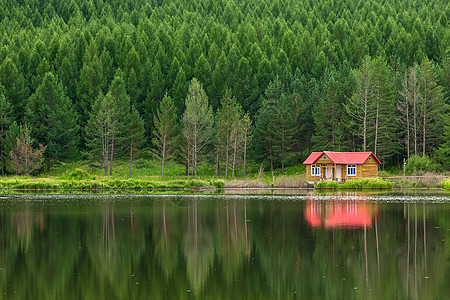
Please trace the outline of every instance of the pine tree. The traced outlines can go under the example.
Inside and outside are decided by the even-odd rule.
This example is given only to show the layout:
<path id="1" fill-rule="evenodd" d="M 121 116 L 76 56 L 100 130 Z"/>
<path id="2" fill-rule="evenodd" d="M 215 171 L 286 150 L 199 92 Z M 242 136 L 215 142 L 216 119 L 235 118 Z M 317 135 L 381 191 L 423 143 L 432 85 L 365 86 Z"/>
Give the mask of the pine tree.
<path id="1" fill-rule="evenodd" d="M 373 119 L 376 112 L 376 104 L 372 61 L 370 58 L 366 58 L 363 63 L 360 70 L 357 71 L 355 75 L 356 81 L 356 89 L 353 95 L 349 100 L 346 106 L 347 111 L 357 123 L 357 124 L 360 129 L 359 135 L 363 137 L 363 145 L 362 149 L 365 153 L 367 149 L 368 139 L 368 133 L 370 124 Z"/>
<path id="2" fill-rule="evenodd" d="M 128 145 L 127 147 L 129 154 L 129 177 L 131 177 L 132 165 L 134 158 L 138 157 L 140 151 L 140 147 L 145 144 L 145 134 L 144 121 L 141 117 L 138 111 L 132 105 L 131 111 L 125 130 L 126 134 L 124 142 L 124 145 Z"/>
<path id="3" fill-rule="evenodd" d="M 3 94 L 13 107 L 14 115 L 16 121 L 22 121 L 24 114 L 26 101 L 25 100 L 28 96 L 28 90 L 25 84 L 25 80 L 22 74 L 18 71 L 16 66 L 10 58 L 6 58 L 0 65 L 0 84 L 3 88 Z"/>
<path id="4" fill-rule="evenodd" d="M 111 94 L 99 95 L 94 103 L 86 128 L 87 146 L 89 150 L 89 159 L 94 162 L 100 160 L 104 171 L 104 175 L 108 176 L 108 169 L 111 165 L 110 160 L 111 159 L 112 143 L 113 136 L 117 134 L 118 130 L 118 120 L 114 115 L 114 100 Z"/>
<path id="5" fill-rule="evenodd" d="M 45 147 L 40 143 L 38 149 L 33 149 L 33 144 L 34 140 L 31 136 L 31 129 L 27 125 L 19 126 L 19 132 L 18 136 L 10 153 L 12 163 L 12 167 L 16 170 L 16 175 L 21 174 L 29 175 L 35 170 L 40 168 L 42 164 L 44 159 L 43 154 L 45 151 Z"/>
<path id="6" fill-rule="evenodd" d="M 113 165 L 114 159 L 123 155 L 124 144 L 126 144 L 127 134 L 127 120 L 130 120 L 130 99 L 126 91 L 126 87 L 124 79 L 124 74 L 119 68 L 111 84 L 107 95 L 113 99 L 113 104 L 112 121 L 115 125 L 115 130 L 111 131 L 111 140 L 110 157 L 109 161 L 110 165 L 109 170 L 109 175 L 112 175 Z"/>
<path id="7" fill-rule="evenodd" d="M 266 91 L 264 99 L 258 115 L 256 119 L 256 128 L 255 137 L 257 142 L 256 146 L 262 158 L 269 160 L 272 172 L 276 164 L 281 163 L 282 172 L 284 170 L 284 166 L 290 154 L 292 153 L 294 138 L 297 133 L 298 129 L 296 122 L 295 107 L 295 102 L 292 97 L 288 96 L 283 92 L 284 87 L 278 78 L 270 84 Z"/>
<path id="8" fill-rule="evenodd" d="M 421 95 L 420 107 L 421 115 L 422 155 L 427 155 L 431 154 L 431 150 L 439 144 L 443 129 L 444 106 L 444 100 L 443 87 L 438 85 L 435 79 L 433 69 L 429 60 L 425 58 L 420 67 L 419 80 Z"/>
<path id="9" fill-rule="evenodd" d="M 172 158 L 175 153 L 178 140 L 178 126 L 176 108 L 171 97 L 166 94 L 160 104 L 160 106 L 154 118 L 154 128 L 153 134 L 155 137 L 152 142 L 156 148 L 152 153 L 161 161 L 161 176 L 164 177 L 166 163 Z"/>
<path id="10" fill-rule="evenodd" d="M 244 116 L 243 123 L 243 177 L 245 180 L 246 172 L 246 166 L 247 150 L 250 144 L 250 142 L 252 138 L 252 121 L 248 113 L 247 112 Z"/>
<path id="11" fill-rule="evenodd" d="M 2 93 L 0 95 L 0 165 L 2 176 L 5 176 L 6 170 L 6 166 L 7 158 L 9 157 L 7 140 L 6 138 L 9 127 L 12 121 L 12 107 L 10 103 Z"/>
<path id="12" fill-rule="evenodd" d="M 227 89 L 223 98 L 222 97 L 221 106 L 217 113 L 217 140 L 218 138 L 217 144 L 221 146 L 217 150 L 218 156 L 224 156 L 225 160 L 225 178 L 228 178 L 228 169 L 230 165 L 230 155 L 232 146 L 233 138 L 234 131 L 236 131 L 239 120 L 239 106 L 236 101 L 236 100 L 231 94 L 231 90 Z"/>
<path id="13" fill-rule="evenodd" d="M 186 109 L 183 115 L 183 127 L 182 132 L 187 144 L 187 150 L 192 156 L 193 174 L 197 176 L 198 161 L 204 153 L 207 145 L 210 143 L 212 134 L 213 124 L 213 115 L 211 106 L 209 105 L 207 96 L 201 85 L 196 78 L 193 78 L 190 85 L 188 94 L 185 101 Z"/>
<path id="14" fill-rule="evenodd" d="M 44 154 L 47 173 L 50 172 L 51 166 L 57 161 L 72 158 L 75 156 L 77 148 L 79 127 L 76 123 L 77 119 L 77 115 L 73 110 L 71 101 L 65 94 L 62 85 L 52 73 L 47 73 L 44 77 L 42 83 L 31 97 L 27 106 L 27 113 L 26 111 L 27 120 L 34 129 L 34 134 L 37 142 L 46 146 L 46 150 Z"/>

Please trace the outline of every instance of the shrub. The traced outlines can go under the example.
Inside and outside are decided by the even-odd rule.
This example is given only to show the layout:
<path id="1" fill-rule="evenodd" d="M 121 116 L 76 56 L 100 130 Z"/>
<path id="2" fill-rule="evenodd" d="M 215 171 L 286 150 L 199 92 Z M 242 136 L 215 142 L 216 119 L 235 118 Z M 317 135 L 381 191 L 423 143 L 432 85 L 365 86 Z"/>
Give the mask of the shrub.
<path id="1" fill-rule="evenodd" d="M 77 169 L 69 173 L 66 173 L 57 178 L 57 179 L 66 180 L 81 180 L 94 179 L 96 178 L 92 176 L 87 172 L 81 169 Z"/>
<path id="2" fill-rule="evenodd" d="M 441 187 L 445 189 L 449 189 L 450 191 L 450 178 L 446 178 L 448 179 L 443 180 L 442 184 L 441 182 Z"/>
<path id="3" fill-rule="evenodd" d="M 375 178 L 365 178 L 367 179 L 351 180 L 347 181 L 343 184 L 339 184 L 333 181 L 322 181 L 317 184 L 314 188 L 321 189 L 379 189 L 392 188 L 392 184 L 389 182 L 381 179 Z"/>
<path id="4" fill-rule="evenodd" d="M 406 163 L 406 173 L 409 175 L 422 175 L 427 172 L 435 172 L 441 169 L 441 166 L 435 162 L 429 157 L 425 155 L 426 156 L 412 156 Z"/>

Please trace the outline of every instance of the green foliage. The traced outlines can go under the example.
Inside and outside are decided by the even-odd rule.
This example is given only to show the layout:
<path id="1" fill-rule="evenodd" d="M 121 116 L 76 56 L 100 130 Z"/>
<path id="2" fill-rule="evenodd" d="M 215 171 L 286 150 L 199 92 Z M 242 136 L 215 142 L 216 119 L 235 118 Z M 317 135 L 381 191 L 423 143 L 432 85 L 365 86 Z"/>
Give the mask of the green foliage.
<path id="1" fill-rule="evenodd" d="M 176 149 L 178 145 L 179 137 L 179 127 L 177 119 L 176 108 L 171 97 L 166 94 L 161 102 L 156 114 L 154 117 L 154 129 L 153 133 L 154 137 L 152 141 L 156 149 L 152 151 L 153 155 L 161 161 L 161 175 L 163 178 L 165 166 L 173 157 L 176 152 Z"/>
<path id="2" fill-rule="evenodd" d="M 57 179 L 66 180 L 80 180 L 95 179 L 95 176 L 90 175 L 89 173 L 81 169 L 77 169 L 71 172 L 68 172 L 58 177 Z"/>
<path id="3" fill-rule="evenodd" d="M 29 100 L 26 113 L 27 121 L 33 128 L 34 136 L 38 143 L 46 146 L 45 157 L 45 161 L 48 172 L 52 166 L 57 161 L 75 157 L 78 140 L 78 135 L 79 127 L 77 124 L 77 116 L 73 109 L 70 99 L 66 96 L 62 85 L 52 73 L 46 73 L 41 84 L 37 89 L 35 94 Z"/>
<path id="4" fill-rule="evenodd" d="M 446 178 L 448 179 L 442 181 L 441 186 L 442 188 L 450 190 L 450 178 Z"/>
<path id="5" fill-rule="evenodd" d="M 6 172 L 6 167 L 9 156 L 9 151 L 10 146 L 8 142 L 7 135 L 8 130 L 10 125 L 12 121 L 12 107 L 10 103 L 2 93 L 0 93 L 0 167 L 2 176 L 4 176 Z"/>
<path id="6" fill-rule="evenodd" d="M 183 115 L 183 126 L 182 133 L 186 143 L 186 157 L 188 164 L 192 162 L 192 166 L 194 170 L 193 174 L 197 177 L 197 166 L 202 156 L 206 155 L 206 147 L 210 144 L 213 131 L 213 115 L 212 108 L 209 104 L 207 95 L 202 86 L 195 77 L 193 78 L 190 85 L 188 94 L 185 101 L 186 110 Z"/>
<path id="7" fill-rule="evenodd" d="M 387 189 L 392 188 L 392 184 L 389 182 L 381 179 L 375 178 L 367 178 L 365 179 L 353 180 L 349 180 L 342 184 L 338 184 L 337 182 L 331 181 L 320 181 L 314 188 L 321 189 Z"/>
<path id="8" fill-rule="evenodd" d="M 427 172 L 437 172 L 441 171 L 442 167 L 442 166 L 437 163 L 432 159 L 426 155 L 424 156 L 413 156 L 408 160 L 406 162 L 406 171 L 407 175 L 421 175 Z"/>

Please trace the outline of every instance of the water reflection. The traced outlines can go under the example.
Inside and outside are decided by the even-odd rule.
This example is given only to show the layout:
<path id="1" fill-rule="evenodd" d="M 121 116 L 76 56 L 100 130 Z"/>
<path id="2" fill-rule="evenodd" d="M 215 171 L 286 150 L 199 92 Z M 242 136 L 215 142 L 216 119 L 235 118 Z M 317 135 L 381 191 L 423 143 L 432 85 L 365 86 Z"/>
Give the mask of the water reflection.
<path id="1" fill-rule="evenodd" d="M 28 202 L 15 201 L 1 208 L 0 237 L 2 241 L 0 271 L 0 295 L 12 299 L 36 298 L 77 299 L 83 298 L 112 299 L 146 298 L 159 299 L 295 299 L 299 298 L 330 299 L 391 299 L 410 299 L 450 298 L 448 283 L 450 268 L 450 207 L 448 203 L 430 205 L 425 203 L 388 204 L 376 202 L 377 195 L 356 194 L 320 195 L 312 194 L 295 198 L 284 196 L 181 196 L 164 196 L 116 198 L 108 196 L 88 197 L 85 201 L 56 198 L 52 201 Z"/>
<path id="2" fill-rule="evenodd" d="M 377 218 L 378 210 L 378 205 L 375 203 L 368 202 L 368 196 L 364 194 L 346 194 L 345 196 L 341 194 L 332 195 L 328 195 L 329 197 L 326 201 L 319 199 L 313 194 L 307 196 L 305 211 L 305 218 L 311 227 L 320 227 L 322 226 L 327 229 L 338 228 L 362 228 L 371 227 L 373 222 Z"/>

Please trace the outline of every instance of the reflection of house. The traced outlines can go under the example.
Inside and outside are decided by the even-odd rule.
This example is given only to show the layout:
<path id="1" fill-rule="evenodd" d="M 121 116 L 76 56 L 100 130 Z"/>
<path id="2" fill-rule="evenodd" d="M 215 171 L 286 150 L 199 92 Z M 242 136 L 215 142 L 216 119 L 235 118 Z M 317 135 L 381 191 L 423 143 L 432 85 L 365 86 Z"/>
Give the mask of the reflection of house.
<path id="1" fill-rule="evenodd" d="M 312 152 L 309 157 L 305 160 L 303 164 L 306 165 L 306 180 L 309 182 L 316 182 L 322 179 L 341 181 L 349 179 L 356 179 L 374 177 L 378 177 L 378 165 L 381 163 L 375 155 L 371 152 L 334 152 L 325 151 L 321 152 Z"/>
<path id="2" fill-rule="evenodd" d="M 373 219 L 376 217 L 377 211 L 377 207 L 373 204 L 362 199 L 361 198 L 362 195 L 356 195 L 352 198 L 357 200 L 334 201 L 334 200 L 323 201 L 315 199 L 311 199 L 306 202 L 305 214 L 305 218 L 311 227 L 320 227 L 322 226 L 329 229 L 332 228 L 354 228 L 371 227 Z"/>

